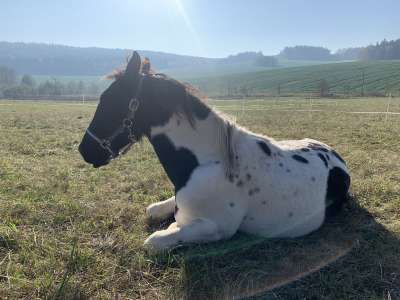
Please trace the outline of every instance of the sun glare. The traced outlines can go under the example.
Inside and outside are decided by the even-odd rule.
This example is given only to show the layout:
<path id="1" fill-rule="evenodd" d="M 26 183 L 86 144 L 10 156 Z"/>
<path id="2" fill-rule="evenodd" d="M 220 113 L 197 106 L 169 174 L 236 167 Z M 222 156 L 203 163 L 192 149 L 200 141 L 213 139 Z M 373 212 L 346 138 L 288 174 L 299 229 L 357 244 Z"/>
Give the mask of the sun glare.
<path id="1" fill-rule="evenodd" d="M 205 50 L 197 32 L 196 31 L 183 5 L 182 4 L 181 0 L 172 0 L 175 6 L 177 12 L 180 14 L 184 21 L 187 27 L 196 43 L 196 46 L 203 56 L 205 55 Z"/>

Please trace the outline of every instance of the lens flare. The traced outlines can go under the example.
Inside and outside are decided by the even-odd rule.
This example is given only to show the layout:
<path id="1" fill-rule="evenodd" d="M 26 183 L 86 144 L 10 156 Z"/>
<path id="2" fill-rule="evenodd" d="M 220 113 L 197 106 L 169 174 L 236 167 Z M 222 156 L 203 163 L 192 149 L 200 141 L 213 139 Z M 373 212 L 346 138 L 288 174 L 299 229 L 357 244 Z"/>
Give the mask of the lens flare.
<path id="1" fill-rule="evenodd" d="M 181 16 L 183 19 L 195 42 L 198 49 L 201 54 L 201 55 L 205 56 L 206 53 L 198 34 L 197 33 L 183 5 L 182 4 L 181 0 L 172 0 L 172 1 L 175 5 L 177 11 Z"/>

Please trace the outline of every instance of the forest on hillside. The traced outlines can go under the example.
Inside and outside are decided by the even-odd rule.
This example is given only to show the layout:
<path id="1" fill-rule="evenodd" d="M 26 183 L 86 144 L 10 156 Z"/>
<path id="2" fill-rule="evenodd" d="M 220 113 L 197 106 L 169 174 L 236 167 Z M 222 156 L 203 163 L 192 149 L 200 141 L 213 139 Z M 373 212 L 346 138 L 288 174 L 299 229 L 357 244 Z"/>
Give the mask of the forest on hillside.
<path id="1" fill-rule="evenodd" d="M 85 48 L 46 44 L 32 43 L 18 43 L 0 42 L 0 66 L 4 66 L 13 69 L 19 74 L 43 75 L 58 76 L 56 75 L 71 76 L 102 76 L 123 65 L 133 50 L 125 49 L 111 49 L 91 47 Z M 148 57 L 155 69 L 160 71 L 165 72 L 171 69 L 190 69 L 195 70 L 202 67 L 207 66 L 211 68 L 218 68 L 222 66 L 236 64 L 240 66 L 244 65 L 266 67 L 273 67 L 277 65 L 276 57 L 266 56 L 261 52 L 247 52 L 241 53 L 224 58 L 210 58 L 173 54 L 154 51 L 138 50 L 139 54 L 143 57 Z"/>
<path id="2" fill-rule="evenodd" d="M 363 60 L 396 60 L 400 59 L 400 39 L 388 41 L 384 40 L 373 45 L 365 47 L 348 48 L 340 49 L 333 54 L 329 49 L 323 47 L 307 46 L 302 46 L 286 47 L 280 52 L 279 56 L 289 60 L 306 60 L 329 61 Z"/>
<path id="3" fill-rule="evenodd" d="M 77 80 L 61 81 L 54 77 L 51 79 L 44 80 L 41 82 L 37 82 L 34 77 L 28 74 L 24 74 L 23 76 L 19 77 L 13 69 L 4 66 L 0 66 L 0 97 L 11 99 L 25 99 L 46 98 L 57 99 L 57 97 L 64 96 L 75 98 L 84 96 L 94 98 L 98 97 L 103 87 L 99 83 L 93 82 L 85 82 L 82 80 Z"/>

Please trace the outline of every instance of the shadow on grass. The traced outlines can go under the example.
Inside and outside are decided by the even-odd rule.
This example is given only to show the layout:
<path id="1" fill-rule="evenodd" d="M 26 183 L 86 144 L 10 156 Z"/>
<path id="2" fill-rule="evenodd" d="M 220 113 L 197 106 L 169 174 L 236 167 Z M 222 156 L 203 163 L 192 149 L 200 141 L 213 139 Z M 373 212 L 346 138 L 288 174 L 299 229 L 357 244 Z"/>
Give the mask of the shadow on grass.
<path id="1" fill-rule="evenodd" d="M 397 299 L 400 295 L 400 258 L 398 254 L 400 250 L 400 242 L 399 238 L 375 221 L 372 215 L 352 200 L 341 214 L 328 222 L 319 230 L 303 238 L 267 240 L 238 233 L 232 240 L 176 249 L 172 254 L 173 258 L 182 269 L 182 282 L 178 293 L 170 296 L 188 299 L 314 299 Z M 171 254 L 167 260 L 171 263 Z"/>

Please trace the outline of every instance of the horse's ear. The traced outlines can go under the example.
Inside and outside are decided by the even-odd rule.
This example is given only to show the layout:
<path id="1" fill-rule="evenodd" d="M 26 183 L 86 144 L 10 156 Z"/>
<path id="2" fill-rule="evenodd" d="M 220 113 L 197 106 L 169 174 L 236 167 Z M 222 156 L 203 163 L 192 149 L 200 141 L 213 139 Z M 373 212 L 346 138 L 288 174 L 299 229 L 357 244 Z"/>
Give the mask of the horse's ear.
<path id="1" fill-rule="evenodd" d="M 142 65 L 142 73 L 144 74 L 148 74 L 146 75 L 150 74 L 151 66 L 150 61 L 148 57 L 145 57 L 145 58 Z"/>
<path id="2" fill-rule="evenodd" d="M 138 53 L 139 52 L 134 51 L 127 65 L 125 73 L 125 77 L 131 79 L 129 78 L 134 78 L 141 72 L 142 64 L 140 56 Z"/>

